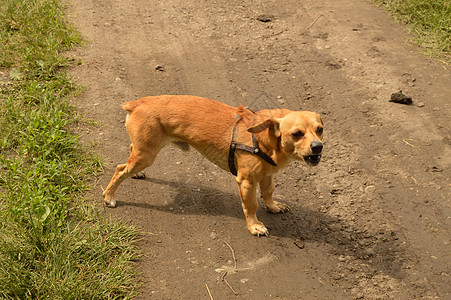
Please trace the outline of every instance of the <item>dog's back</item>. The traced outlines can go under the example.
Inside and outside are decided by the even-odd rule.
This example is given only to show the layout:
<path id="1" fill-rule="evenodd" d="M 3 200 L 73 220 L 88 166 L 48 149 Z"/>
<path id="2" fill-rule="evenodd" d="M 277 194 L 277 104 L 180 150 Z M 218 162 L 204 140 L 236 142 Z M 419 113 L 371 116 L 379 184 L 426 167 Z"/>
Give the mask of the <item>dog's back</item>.
<path id="1" fill-rule="evenodd" d="M 232 127 L 237 112 L 237 108 L 209 99 L 193 96 L 184 96 L 163 95 L 142 98 L 138 100 L 127 102 L 122 105 L 123 109 L 128 112 L 126 126 L 133 144 L 135 140 L 144 136 L 151 138 L 163 134 L 167 136 L 163 141 L 161 147 L 170 142 L 174 142 L 185 151 L 188 150 L 187 143 L 193 147 L 210 160 L 222 168 L 227 170 L 227 155 Z M 143 136 L 142 132 L 149 132 Z M 146 141 L 140 141 L 141 144 Z"/>

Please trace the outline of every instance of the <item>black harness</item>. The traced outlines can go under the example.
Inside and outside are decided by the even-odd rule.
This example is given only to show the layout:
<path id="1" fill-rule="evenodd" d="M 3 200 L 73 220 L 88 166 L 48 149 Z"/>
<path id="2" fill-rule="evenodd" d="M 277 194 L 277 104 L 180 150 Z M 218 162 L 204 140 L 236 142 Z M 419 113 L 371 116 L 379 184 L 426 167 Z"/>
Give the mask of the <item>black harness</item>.
<path id="1" fill-rule="evenodd" d="M 237 149 L 249 152 L 258 156 L 268 163 L 274 166 L 278 166 L 273 160 L 273 159 L 266 154 L 258 147 L 258 142 L 252 132 L 252 139 L 253 147 L 243 144 L 234 142 L 234 138 L 236 126 L 241 117 L 240 115 L 237 115 L 236 120 L 235 118 L 232 134 L 231 142 L 229 151 L 228 162 L 229 168 L 231 173 L 235 176 L 237 176 L 237 172 L 235 164 L 235 150 Z M 254 126 L 255 117 L 252 123 Z"/>

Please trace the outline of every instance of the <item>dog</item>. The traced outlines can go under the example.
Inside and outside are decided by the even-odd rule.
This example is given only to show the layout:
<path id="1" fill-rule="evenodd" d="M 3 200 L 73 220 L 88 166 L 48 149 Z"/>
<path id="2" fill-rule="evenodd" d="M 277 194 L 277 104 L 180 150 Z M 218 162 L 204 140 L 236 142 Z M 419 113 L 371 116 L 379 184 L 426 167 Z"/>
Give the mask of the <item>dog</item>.
<path id="1" fill-rule="evenodd" d="M 309 165 L 316 165 L 320 162 L 323 149 L 323 123 L 319 114 L 307 111 L 294 111 L 286 109 L 267 109 L 255 112 L 241 106 L 237 108 L 210 99 L 185 95 L 162 95 L 146 97 L 121 105 L 127 111 L 126 128 L 132 143 L 130 147 L 131 153 L 126 163 L 118 165 L 110 182 L 103 194 L 105 204 L 110 207 L 116 207 L 115 191 L 124 180 L 139 173 L 152 164 L 160 150 L 169 143 L 173 143 L 185 151 L 193 147 L 208 159 L 226 171 L 235 171 L 247 227 L 251 234 L 259 236 L 269 235 L 268 229 L 257 218 L 257 184 L 259 186 L 266 210 L 272 213 L 279 213 L 289 211 L 289 206 L 274 200 L 272 196 L 274 189 L 274 176 L 281 169 L 285 167 L 293 160 L 302 161 Z M 254 148 L 247 146 L 254 144 Z M 262 156 L 256 155 L 259 151 Z"/>

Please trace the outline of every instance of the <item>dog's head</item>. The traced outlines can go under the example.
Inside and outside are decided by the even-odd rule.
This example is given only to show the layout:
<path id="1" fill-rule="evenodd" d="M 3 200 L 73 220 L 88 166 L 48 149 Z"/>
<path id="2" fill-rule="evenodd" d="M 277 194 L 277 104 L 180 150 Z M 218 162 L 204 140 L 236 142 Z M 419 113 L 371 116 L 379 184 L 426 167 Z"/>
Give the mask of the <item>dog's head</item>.
<path id="1" fill-rule="evenodd" d="M 269 134 L 274 135 L 279 141 L 281 150 L 291 156 L 293 159 L 305 161 L 309 165 L 317 165 L 320 161 L 323 148 L 322 138 L 323 132 L 323 124 L 319 114 L 307 111 L 293 111 L 280 118 L 270 118 L 259 124 L 248 129 L 249 132 L 256 133 L 269 129 Z"/>

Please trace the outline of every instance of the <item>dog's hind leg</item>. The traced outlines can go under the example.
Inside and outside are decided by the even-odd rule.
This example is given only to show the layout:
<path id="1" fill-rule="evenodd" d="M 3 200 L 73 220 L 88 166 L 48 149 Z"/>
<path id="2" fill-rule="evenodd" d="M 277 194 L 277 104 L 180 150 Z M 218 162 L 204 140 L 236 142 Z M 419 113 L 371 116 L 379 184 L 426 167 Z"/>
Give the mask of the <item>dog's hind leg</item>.
<path id="1" fill-rule="evenodd" d="M 131 178 L 136 179 L 145 179 L 146 177 L 145 173 L 142 171 L 141 171 L 137 173 L 132 175 Z M 133 143 L 131 143 L 130 146 L 130 153 L 132 153 L 133 149 Z"/>
<path id="2" fill-rule="evenodd" d="M 114 198 L 115 191 L 124 180 L 142 171 L 146 168 L 152 165 L 159 151 L 166 145 L 168 141 L 161 129 L 156 126 L 150 127 L 143 134 L 143 130 L 137 127 L 129 126 L 133 128 L 128 128 L 129 133 L 132 140 L 131 153 L 126 164 L 122 164 L 117 166 L 115 173 L 103 194 L 106 205 L 112 207 L 116 207 L 116 202 Z M 145 138 L 135 133 L 140 130 Z"/>
<path id="3" fill-rule="evenodd" d="M 141 153 L 137 154 L 136 151 L 133 151 L 130 156 L 126 164 L 121 164 L 117 166 L 115 173 L 112 178 L 109 184 L 103 194 L 105 198 L 104 199 L 105 204 L 110 207 L 116 207 L 116 202 L 114 196 L 116 190 L 121 183 L 126 179 L 133 176 L 148 167 L 151 166 L 154 161 L 156 154 L 157 156 L 158 151 L 155 151 L 155 153 L 147 153 L 145 154 Z"/>

